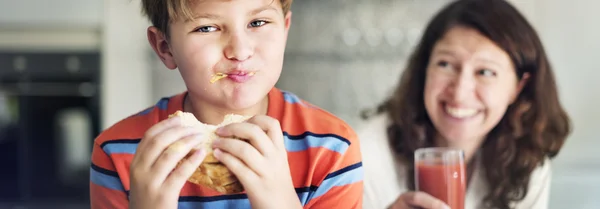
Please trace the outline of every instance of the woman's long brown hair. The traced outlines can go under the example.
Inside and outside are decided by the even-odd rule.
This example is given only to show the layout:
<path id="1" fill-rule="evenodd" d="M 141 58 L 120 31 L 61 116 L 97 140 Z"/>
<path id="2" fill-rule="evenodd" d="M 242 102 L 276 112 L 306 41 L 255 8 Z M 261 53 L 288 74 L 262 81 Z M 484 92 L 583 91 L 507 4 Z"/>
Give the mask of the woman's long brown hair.
<path id="1" fill-rule="evenodd" d="M 555 78 L 541 42 L 536 32 L 524 17 L 511 5 L 504 0 L 460 0 L 450 4 L 441 10 L 429 23 L 420 42 L 411 56 L 407 67 L 401 76 L 399 85 L 391 97 L 378 107 L 376 112 L 387 114 L 392 122 L 388 129 L 388 138 L 397 158 L 408 165 L 408 185 L 414 190 L 414 151 L 419 148 L 434 146 L 433 137 L 436 131 L 426 111 L 423 98 L 427 64 L 434 46 L 450 28 L 457 26 L 469 27 L 477 30 L 507 52 L 513 63 L 518 77 L 522 78 L 525 73 L 530 74 L 522 91 L 515 102 L 510 105 L 502 119 L 490 132 L 482 145 L 482 164 L 486 179 L 490 189 L 480 207 L 508 209 L 512 202 L 522 200 L 527 194 L 531 174 L 538 166 L 542 165 L 546 157 L 551 158 L 557 155 L 571 130 L 568 116 L 560 104 Z"/>

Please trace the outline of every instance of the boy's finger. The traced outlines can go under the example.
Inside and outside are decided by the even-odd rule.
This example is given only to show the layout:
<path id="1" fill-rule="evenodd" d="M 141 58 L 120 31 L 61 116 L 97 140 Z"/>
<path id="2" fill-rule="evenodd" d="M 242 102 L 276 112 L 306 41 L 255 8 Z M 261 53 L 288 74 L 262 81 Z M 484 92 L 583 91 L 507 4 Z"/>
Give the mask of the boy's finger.
<path id="1" fill-rule="evenodd" d="M 257 182 L 258 177 L 256 173 L 249 168 L 239 159 L 230 154 L 219 149 L 215 149 L 213 155 L 230 170 L 242 184 L 246 188 L 250 187 L 253 183 Z"/>
<path id="2" fill-rule="evenodd" d="M 238 138 L 246 140 L 259 151 L 262 155 L 266 155 L 275 148 L 273 142 L 269 138 L 265 132 L 258 126 L 254 124 L 244 122 L 242 123 L 236 123 L 225 126 L 217 130 L 217 134 L 222 137 L 231 138 Z"/>
<path id="3" fill-rule="evenodd" d="M 185 137 L 196 134 L 200 134 L 201 129 L 190 127 L 183 127 L 181 126 L 168 129 L 158 134 L 152 138 L 141 140 L 146 141 L 146 145 L 144 147 L 140 147 L 136 150 L 136 154 L 137 160 L 140 165 L 148 168 L 152 167 L 155 162 L 160 155 L 169 145 L 178 140 Z"/>
<path id="4" fill-rule="evenodd" d="M 187 158 L 181 161 L 177 168 L 173 170 L 163 183 L 163 188 L 168 191 L 175 191 L 179 192 L 183 187 L 187 180 L 196 170 L 200 165 L 205 158 L 207 154 L 206 150 L 200 149 L 201 150 L 196 150 Z"/>
<path id="5" fill-rule="evenodd" d="M 180 126 L 182 124 L 181 119 L 181 117 L 170 117 L 172 118 L 165 119 L 154 125 L 149 129 L 145 132 L 144 138 L 151 138 L 160 133 L 168 129 L 176 126 Z"/>
<path id="6" fill-rule="evenodd" d="M 191 135 L 176 141 L 167 147 L 158 158 L 155 163 L 154 163 L 150 172 L 157 179 L 160 181 L 164 181 L 172 171 L 176 168 L 178 163 L 184 159 L 188 155 L 189 155 L 193 148 L 197 147 L 202 141 L 202 135 L 198 134 L 199 135 Z"/>
<path id="7" fill-rule="evenodd" d="M 158 134 L 171 128 L 182 125 L 181 124 L 181 118 L 179 117 L 171 117 L 156 124 L 151 127 L 145 132 L 143 137 L 141 138 L 144 139 L 151 139 L 155 137 Z M 141 140 L 137 148 L 138 150 L 142 150 L 146 147 L 149 142 L 149 140 Z"/>
<path id="8" fill-rule="evenodd" d="M 280 123 L 278 120 L 268 116 L 264 115 L 258 115 L 249 119 L 247 122 L 250 123 L 254 124 L 261 128 L 268 136 L 272 141 L 275 147 L 279 149 L 280 150 L 285 150 L 285 148 L 283 140 L 283 134 L 281 128 Z"/>
<path id="9" fill-rule="evenodd" d="M 236 158 L 242 161 L 247 167 L 260 176 L 263 175 L 262 171 L 264 171 L 265 161 L 263 156 L 253 146 L 246 142 L 241 140 L 236 139 L 224 138 L 217 139 L 213 143 L 213 147 L 231 155 Z"/>

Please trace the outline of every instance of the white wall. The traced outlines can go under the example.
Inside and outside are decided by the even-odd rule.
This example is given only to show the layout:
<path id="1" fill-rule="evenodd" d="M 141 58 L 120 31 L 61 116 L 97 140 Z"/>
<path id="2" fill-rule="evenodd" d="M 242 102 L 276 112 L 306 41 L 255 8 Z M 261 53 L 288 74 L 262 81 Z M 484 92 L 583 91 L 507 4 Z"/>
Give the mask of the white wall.
<path id="1" fill-rule="evenodd" d="M 0 0 L 0 49 L 5 50 L 27 50 L 46 51 L 99 50 L 100 36 L 100 30 L 102 26 L 103 9 L 102 0 L 54 0 L 50 1 L 44 0 Z"/>
<path id="2" fill-rule="evenodd" d="M 147 21 L 141 16 L 139 1 L 117 0 L 104 0 L 104 17 L 102 47 L 103 52 L 102 67 L 102 109 L 103 113 L 102 118 L 102 127 L 105 128 L 117 122 L 125 117 L 142 110 L 152 104 L 151 97 L 151 71 L 152 61 L 149 53 L 150 49 L 146 36 Z"/>
<path id="3" fill-rule="evenodd" d="M 600 126 L 595 120 L 600 117 L 600 112 L 597 107 L 600 107 L 600 94 L 594 91 L 600 89 L 600 66 L 598 62 L 600 55 L 600 15 L 597 11 L 600 6 L 600 1 L 577 0 L 571 1 L 551 0 L 539 5 L 539 25 L 543 39 L 556 72 L 561 92 L 561 98 L 572 117 L 575 128 L 572 136 L 567 143 L 565 152 L 561 153 L 560 161 L 566 166 L 591 163 L 595 160 L 596 166 L 600 167 L 600 156 L 595 155 L 600 144 L 597 131 Z M 590 158 L 584 156 L 589 153 Z"/>
<path id="4" fill-rule="evenodd" d="M 8 24 L 23 27 L 33 26 L 40 27 L 54 27 L 58 26 L 62 28 L 68 27 L 97 26 L 102 23 L 102 0 L 2 0 L 0 3 L 0 24 Z"/>
<path id="5" fill-rule="evenodd" d="M 597 11 L 600 6 L 600 1 L 584 0 L 574 0 L 570 1 L 558 0 L 528 0 L 513 0 L 533 21 L 539 32 L 554 68 L 559 86 L 561 99 L 573 122 L 574 131 L 565 144 L 564 148 L 554 162 L 553 167 L 554 172 L 550 204 L 551 208 L 572 208 L 585 209 L 600 208 L 600 199 L 597 198 L 600 193 L 600 157 L 597 150 L 600 144 L 598 131 L 600 127 L 596 121 L 600 116 L 600 92 L 596 92 L 600 87 L 600 68 L 598 64 L 600 45 L 600 15 Z"/>
<path id="6" fill-rule="evenodd" d="M 574 127 L 574 132 L 566 143 L 564 148 L 555 162 L 555 173 L 551 199 L 553 208 L 579 208 L 583 209 L 600 208 L 600 200 L 598 196 L 600 192 L 600 156 L 597 151 L 600 144 L 598 131 L 600 126 L 596 120 L 600 117 L 600 91 L 600 68 L 598 64 L 600 57 L 600 15 L 597 11 L 600 6 L 600 1 L 584 0 L 565 1 L 561 0 L 546 1 L 537 3 L 537 10 L 538 24 L 556 73 L 560 87 L 561 98 L 571 117 Z"/>
<path id="7" fill-rule="evenodd" d="M 178 70 L 170 70 L 164 66 L 162 62 L 159 60 L 155 54 L 152 54 L 153 60 L 153 66 L 150 68 L 151 72 L 151 82 L 152 84 L 150 96 L 152 101 L 157 102 L 161 97 L 166 97 L 180 93 L 186 90 L 186 87 L 180 75 Z"/>

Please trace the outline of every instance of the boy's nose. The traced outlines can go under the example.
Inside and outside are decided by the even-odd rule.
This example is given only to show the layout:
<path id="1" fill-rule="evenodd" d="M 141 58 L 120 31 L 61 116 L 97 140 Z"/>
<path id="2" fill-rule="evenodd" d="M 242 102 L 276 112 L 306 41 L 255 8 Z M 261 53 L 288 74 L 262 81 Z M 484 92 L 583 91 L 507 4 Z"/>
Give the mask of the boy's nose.
<path id="1" fill-rule="evenodd" d="M 224 56 L 228 59 L 232 60 L 243 61 L 248 59 L 253 56 L 254 51 L 254 47 L 253 47 L 250 39 L 244 34 L 233 34 L 229 39 L 224 50 Z"/>

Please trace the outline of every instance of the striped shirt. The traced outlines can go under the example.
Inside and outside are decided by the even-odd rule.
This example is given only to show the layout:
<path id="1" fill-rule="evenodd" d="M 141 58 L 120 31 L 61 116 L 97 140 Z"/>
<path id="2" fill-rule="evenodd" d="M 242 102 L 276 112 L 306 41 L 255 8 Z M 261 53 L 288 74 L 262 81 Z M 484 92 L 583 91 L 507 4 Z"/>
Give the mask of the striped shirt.
<path id="1" fill-rule="evenodd" d="M 341 208 L 345 209 L 362 207 L 363 187 L 363 170 L 358 139 L 351 127 L 333 115 L 300 99 L 291 93 L 274 88 L 268 93 L 269 103 L 267 115 L 279 120 L 283 132 L 293 184 L 300 201 L 305 208 L 320 209 Z M 122 120 L 101 133 L 95 140 L 93 148 L 90 181 L 91 208 L 96 209 L 128 208 L 128 193 L 130 188 L 129 167 L 139 142 L 147 129 L 162 120 L 167 119 L 169 115 L 183 108 L 184 93 L 159 100 L 154 106 Z M 178 208 L 252 208 L 245 193 L 226 195 L 221 194 L 209 188 L 187 182 L 180 193 Z"/>

